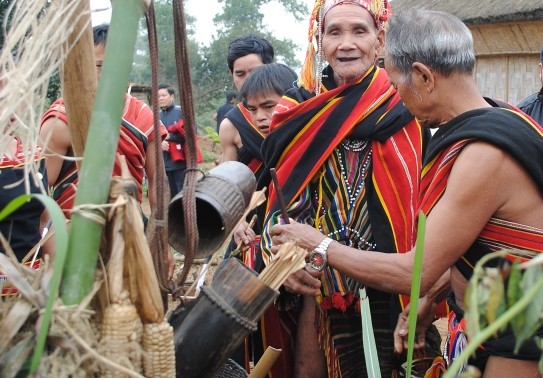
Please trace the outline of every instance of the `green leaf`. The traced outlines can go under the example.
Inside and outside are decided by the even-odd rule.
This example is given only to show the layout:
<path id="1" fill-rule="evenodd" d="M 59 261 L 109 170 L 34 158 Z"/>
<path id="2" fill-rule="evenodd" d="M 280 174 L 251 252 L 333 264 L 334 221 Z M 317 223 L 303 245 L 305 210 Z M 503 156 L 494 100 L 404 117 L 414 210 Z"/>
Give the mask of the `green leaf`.
<path id="1" fill-rule="evenodd" d="M 537 337 L 538 336 L 534 337 L 535 342 L 539 349 L 543 351 L 543 338 Z M 538 368 L 540 372 L 543 372 L 543 352 L 538 363 Z"/>
<path id="2" fill-rule="evenodd" d="M 368 377 L 381 378 L 380 369 L 372 323 L 369 299 L 367 296 L 365 287 L 358 290 L 361 303 L 361 307 L 362 337 L 367 374 Z"/>
<path id="3" fill-rule="evenodd" d="M 55 232 L 55 252 L 53 268 L 53 273 L 45 310 L 43 316 L 34 351 L 31 361 L 30 372 L 35 372 L 39 366 L 49 328 L 51 322 L 53 305 L 57 297 L 67 252 L 68 240 L 68 233 L 65 216 L 59 206 L 51 197 L 41 194 L 34 194 L 33 197 L 41 201 L 47 210 L 53 225 Z"/>
<path id="4" fill-rule="evenodd" d="M 475 335 L 479 332 L 479 325 L 478 298 L 478 285 L 474 284 L 474 278 L 468 284 L 465 294 L 465 310 L 464 317 L 466 320 L 466 335 L 470 338 Z"/>
<path id="5" fill-rule="evenodd" d="M 414 263 L 410 297 L 410 307 L 408 321 L 408 340 L 407 363 L 406 377 L 410 378 L 411 374 L 413 358 L 414 342 L 415 342 L 418 313 L 418 301 L 420 293 L 420 289 L 422 266 L 422 262 L 424 241 L 426 224 L 426 217 L 422 211 L 419 213 L 419 217 L 415 253 L 415 259 Z"/>
<path id="6" fill-rule="evenodd" d="M 522 278 L 521 269 L 518 261 L 515 261 L 511 267 L 510 273 L 508 278 L 507 297 L 507 309 L 511 308 L 522 296 L 523 294 L 521 286 L 521 280 Z M 512 319 L 510 323 L 514 334 L 519 335 L 521 331 L 524 327 L 525 321 L 525 312 L 521 312 Z"/>
<path id="7" fill-rule="evenodd" d="M 451 378 L 456 377 L 458 372 L 462 366 L 483 342 L 493 335 L 507 323 L 523 311 L 533 302 L 535 297 L 541 297 L 541 290 L 543 290 L 543 274 L 540 274 L 536 281 L 530 287 L 526 287 L 526 290 L 516 303 L 512 304 L 510 308 L 505 311 L 495 322 L 489 325 L 472 336 L 470 336 L 470 341 L 463 352 L 457 357 L 447 370 L 443 378 Z M 503 257 L 508 251 L 499 251 L 485 256 L 475 265 L 474 273 L 489 260 L 498 256 Z M 475 294 L 471 293 L 467 299 L 470 301 Z M 470 286 L 476 279 L 475 275 L 470 281 Z M 471 320 L 466 318 L 466 323 Z"/>
<path id="8" fill-rule="evenodd" d="M 219 136 L 216 131 L 212 127 L 208 126 L 207 125 L 204 129 L 206 133 L 214 142 L 215 143 L 220 144 L 220 140 Z"/>
<path id="9" fill-rule="evenodd" d="M 516 336 L 515 353 L 517 353 L 522 343 L 531 337 L 543 323 L 543 295 L 539 295 L 532 299 L 525 310 L 525 323 L 520 333 Z M 532 265 L 524 272 L 521 284 L 524 293 L 528 291 L 528 290 L 536 285 L 538 280 L 543 277 L 543 267 L 536 265 Z"/>
<path id="10" fill-rule="evenodd" d="M 11 201 L 8 204 L 0 213 L 0 221 L 5 219 L 6 218 L 22 206 L 27 203 L 32 199 L 32 195 L 30 194 L 25 194 L 15 198 Z"/>
<path id="11" fill-rule="evenodd" d="M 496 268 L 487 268 L 488 286 L 488 298 L 484 312 L 488 324 L 493 323 L 505 310 L 506 305 L 505 302 L 505 289 L 502 276 L 500 270 Z"/>

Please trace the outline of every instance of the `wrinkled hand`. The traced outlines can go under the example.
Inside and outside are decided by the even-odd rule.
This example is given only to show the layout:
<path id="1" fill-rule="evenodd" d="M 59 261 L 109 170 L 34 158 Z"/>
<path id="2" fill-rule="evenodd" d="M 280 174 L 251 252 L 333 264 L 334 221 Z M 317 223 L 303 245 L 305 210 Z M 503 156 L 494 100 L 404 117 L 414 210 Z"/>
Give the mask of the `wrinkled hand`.
<path id="1" fill-rule="evenodd" d="M 251 244 L 256 238 L 256 234 L 252 228 L 248 228 L 249 224 L 244 221 L 238 225 L 234 231 L 234 241 L 237 246 L 241 241 L 240 251 L 245 252 L 249 249 Z"/>
<path id="2" fill-rule="evenodd" d="M 291 241 L 296 241 L 299 247 L 303 248 L 309 251 L 314 250 L 322 241 L 326 237 L 321 232 L 308 225 L 291 221 L 290 224 L 275 225 L 271 230 L 272 240 L 273 246 L 279 246 Z M 272 248 L 272 252 L 274 253 L 278 252 L 278 248 Z"/>
<path id="3" fill-rule="evenodd" d="M 316 296 L 320 295 L 320 291 L 321 281 L 305 269 L 300 269 L 289 276 L 285 281 L 283 285 L 288 292 L 296 294 L 305 295 Z M 321 272 L 318 272 L 318 276 L 320 276 Z"/>
<path id="4" fill-rule="evenodd" d="M 416 351 L 425 347 L 425 337 L 426 331 L 432 324 L 435 319 L 437 304 L 432 300 L 426 296 L 419 299 L 418 306 L 418 312 L 416 332 L 414 347 Z M 394 331 L 394 346 L 395 352 L 399 354 L 404 352 L 408 347 L 408 329 L 409 325 L 408 321 L 409 311 L 409 304 L 398 317 L 397 325 Z"/>
<path id="5" fill-rule="evenodd" d="M 165 140 L 163 140 L 161 146 L 162 146 L 162 150 L 165 151 L 169 151 L 169 141 Z"/>

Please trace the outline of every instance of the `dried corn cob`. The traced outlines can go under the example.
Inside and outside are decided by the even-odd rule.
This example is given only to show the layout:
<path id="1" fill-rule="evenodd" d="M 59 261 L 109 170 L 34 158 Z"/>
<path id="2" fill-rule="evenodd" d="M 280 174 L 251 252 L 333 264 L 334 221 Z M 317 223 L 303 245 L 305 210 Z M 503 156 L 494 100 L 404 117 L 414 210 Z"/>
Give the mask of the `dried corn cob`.
<path id="1" fill-rule="evenodd" d="M 126 299 L 121 303 L 115 303 L 108 306 L 105 311 L 101 328 L 101 336 L 100 340 L 101 348 L 101 353 L 106 357 L 137 372 L 141 372 L 141 348 L 142 324 L 135 306 Z M 119 377 L 124 375 L 107 369 L 102 376 L 105 377 Z"/>
<path id="2" fill-rule="evenodd" d="M 173 340 L 173 329 L 168 322 L 164 321 L 160 323 L 151 323 L 143 325 L 143 337 L 142 344 L 144 351 L 143 365 L 145 377 L 154 378 L 166 378 L 175 377 L 175 352 Z"/>
<path id="3" fill-rule="evenodd" d="M 163 304 L 157 276 L 151 252 L 146 238 L 143 232 L 143 224 L 141 218 L 139 207 L 132 197 L 128 202 L 125 208 L 125 214 L 123 230 L 123 235 L 125 243 L 125 275 L 136 275 L 128 280 L 136 283 L 136 287 L 129 286 L 130 290 L 138 289 L 135 295 L 138 299 L 132 303 L 137 307 L 142 323 L 160 323 L 164 318 L 164 304 Z M 134 229 L 142 231 L 134 233 Z M 133 293 L 130 297 L 134 297 Z"/>

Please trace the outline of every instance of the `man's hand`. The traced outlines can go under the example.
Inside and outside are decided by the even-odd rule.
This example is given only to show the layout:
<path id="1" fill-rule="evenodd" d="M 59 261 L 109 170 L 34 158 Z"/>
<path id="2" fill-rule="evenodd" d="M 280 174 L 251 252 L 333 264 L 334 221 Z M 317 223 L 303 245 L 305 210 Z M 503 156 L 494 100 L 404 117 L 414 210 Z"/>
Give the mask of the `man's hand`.
<path id="1" fill-rule="evenodd" d="M 161 146 L 162 146 L 162 150 L 165 151 L 169 151 L 169 141 L 165 140 L 163 140 Z"/>
<path id="2" fill-rule="evenodd" d="M 271 251 L 274 255 L 278 252 L 282 244 L 289 242 L 295 241 L 299 247 L 311 251 L 319 245 L 325 237 L 322 233 L 309 225 L 298 223 L 290 218 L 290 224 L 276 225 L 271 229 L 272 241 L 273 245 Z M 296 294 L 314 296 L 318 296 L 321 294 L 320 290 L 321 282 L 319 278 L 323 273 L 311 269 L 307 264 L 306 269 L 299 270 L 289 276 L 283 285 L 287 291 Z"/>
<path id="3" fill-rule="evenodd" d="M 285 281 L 283 285 L 288 292 L 296 294 L 313 296 L 315 297 L 321 294 L 320 289 L 321 284 L 320 280 L 311 275 L 309 272 L 304 269 L 300 269 L 294 273 L 289 276 Z"/>
<path id="4" fill-rule="evenodd" d="M 417 351 L 425 347 L 425 337 L 426 331 L 432 324 L 435 318 L 435 313 L 437 308 L 437 304 L 426 296 L 419 299 L 418 306 L 418 312 L 416 332 L 414 347 Z M 400 354 L 407 350 L 408 344 L 408 328 L 409 304 L 398 317 L 398 321 L 394 333 L 394 348 L 396 353 Z"/>
<path id="5" fill-rule="evenodd" d="M 295 241 L 299 247 L 306 249 L 308 251 L 312 251 L 322 242 L 325 237 L 322 233 L 311 226 L 291 221 L 290 224 L 275 225 L 271 230 L 272 240 L 274 246 L 278 246 L 290 241 Z"/>
<path id="6" fill-rule="evenodd" d="M 249 249 L 251 244 L 256 238 L 256 234 L 252 228 L 251 228 L 247 222 L 243 221 L 238 226 L 234 231 L 234 241 L 237 247 L 241 241 L 240 252 L 245 252 Z"/>

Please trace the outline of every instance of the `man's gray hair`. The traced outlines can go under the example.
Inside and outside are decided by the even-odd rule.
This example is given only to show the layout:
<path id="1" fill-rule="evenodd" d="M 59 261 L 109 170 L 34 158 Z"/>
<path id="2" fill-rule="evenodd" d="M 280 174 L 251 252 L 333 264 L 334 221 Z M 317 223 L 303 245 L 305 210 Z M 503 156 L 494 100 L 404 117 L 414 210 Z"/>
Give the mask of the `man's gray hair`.
<path id="1" fill-rule="evenodd" d="M 425 10 L 411 10 L 391 16 L 386 34 L 385 48 L 386 52 L 385 58 L 391 60 L 387 63 L 398 68 L 410 83 L 413 62 L 423 63 L 437 72 L 447 77 L 453 73 L 459 73 L 472 74 L 475 63 L 475 56 L 473 46 L 473 38 L 471 32 L 461 20 L 454 16 L 444 12 Z"/>

